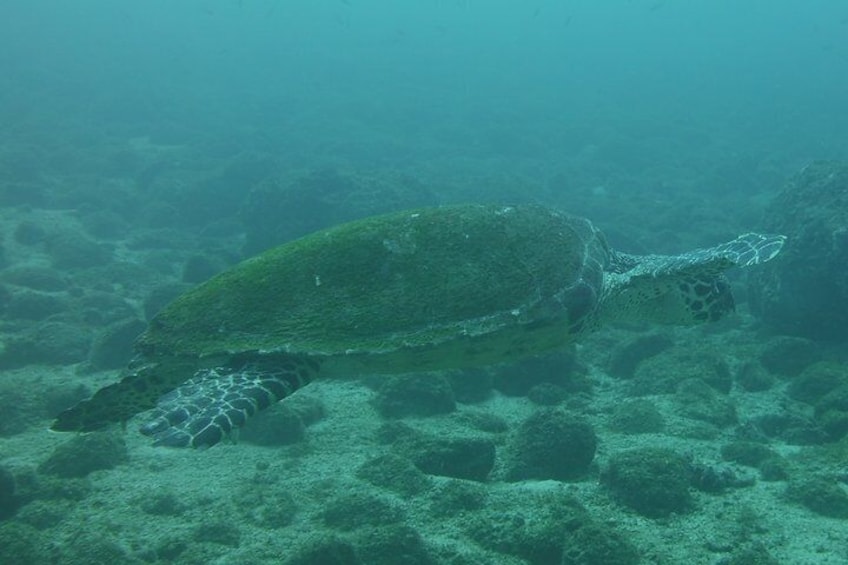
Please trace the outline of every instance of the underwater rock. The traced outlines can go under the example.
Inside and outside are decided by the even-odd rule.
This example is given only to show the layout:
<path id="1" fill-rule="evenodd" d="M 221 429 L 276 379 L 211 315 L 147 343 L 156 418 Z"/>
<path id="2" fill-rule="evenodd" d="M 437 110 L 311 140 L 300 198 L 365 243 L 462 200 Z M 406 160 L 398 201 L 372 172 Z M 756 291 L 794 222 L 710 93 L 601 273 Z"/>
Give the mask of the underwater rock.
<path id="1" fill-rule="evenodd" d="M 178 495 L 173 490 L 164 490 L 152 493 L 146 493 L 135 501 L 141 511 L 152 516 L 169 516 L 174 517 L 181 516 L 189 507 L 189 505 L 181 501 Z"/>
<path id="2" fill-rule="evenodd" d="M 463 411 L 455 415 L 454 419 L 463 427 L 477 430 L 493 434 L 502 434 L 509 430 L 509 423 L 500 415 L 489 411 Z"/>
<path id="3" fill-rule="evenodd" d="M 146 323 L 136 318 L 131 318 L 109 325 L 94 342 L 88 355 L 88 368 L 93 371 L 97 371 L 122 368 L 128 363 L 133 354 L 133 345 L 136 338 L 146 329 Z"/>
<path id="4" fill-rule="evenodd" d="M 5 314 L 8 319 L 19 320 L 42 321 L 61 313 L 65 312 L 70 308 L 69 303 L 65 296 L 49 293 L 27 290 L 12 292 L 5 306 Z"/>
<path id="5" fill-rule="evenodd" d="M 545 383 L 553 384 L 561 387 L 570 392 L 578 392 L 587 390 L 586 382 L 581 378 L 585 374 L 585 369 L 577 360 L 576 351 L 572 346 L 565 350 L 546 355 L 535 356 L 517 362 L 495 367 L 493 371 L 493 385 L 496 390 L 508 396 L 526 396 L 533 387 Z"/>
<path id="6" fill-rule="evenodd" d="M 795 400 L 810 404 L 814 404 L 835 389 L 843 385 L 848 385 L 848 364 L 827 361 L 815 363 L 805 368 L 801 373 L 790 382 L 786 390 L 787 395 Z"/>
<path id="7" fill-rule="evenodd" d="M 569 398 L 570 394 L 565 388 L 551 383 L 544 382 L 534 386 L 528 391 L 527 396 L 528 400 L 539 406 L 556 406 Z"/>
<path id="8" fill-rule="evenodd" d="M 126 240 L 125 245 L 130 250 L 152 253 L 157 251 L 162 252 L 163 262 L 168 262 L 170 268 L 173 255 L 165 252 L 182 251 L 189 252 L 197 246 L 197 240 L 194 235 L 178 228 L 157 228 L 159 229 L 139 230 L 133 231 Z"/>
<path id="9" fill-rule="evenodd" d="M 190 284 L 198 284 L 207 280 L 227 267 L 224 262 L 205 254 L 196 254 L 188 258 L 183 266 L 182 275 L 182 282 Z"/>
<path id="10" fill-rule="evenodd" d="M 126 219 L 114 211 L 98 209 L 94 209 L 80 215 L 79 219 L 84 229 L 91 235 L 98 239 L 119 239 L 127 235 L 128 228 Z"/>
<path id="11" fill-rule="evenodd" d="M 16 383 L 9 383 L 1 382 L 0 387 L 0 437 L 9 437 L 23 432 L 30 426 L 35 424 L 41 415 L 37 411 L 37 407 L 33 402 L 32 394 L 28 394 L 25 388 Z"/>
<path id="12" fill-rule="evenodd" d="M 11 515 L 15 509 L 15 489 L 16 491 L 15 479 L 12 473 L 4 467 L 0 466 L 0 521 Z"/>
<path id="13" fill-rule="evenodd" d="M 358 565 L 363 563 L 358 556 L 354 547 L 349 541 L 335 536 L 322 536 L 321 538 L 311 540 L 301 547 L 296 549 L 294 553 L 284 561 L 282 565 Z"/>
<path id="14" fill-rule="evenodd" d="M 192 536 L 192 540 L 196 542 L 217 544 L 235 548 L 239 547 L 241 539 L 241 530 L 232 520 L 215 516 L 209 516 L 206 521 L 201 523 L 195 527 Z"/>
<path id="15" fill-rule="evenodd" d="M 819 347 L 812 341 L 807 339 L 787 336 L 781 336 L 769 340 L 761 352 L 759 357 L 760 363 L 770 372 L 781 377 L 793 377 L 798 375 L 808 366 L 820 360 L 821 354 Z"/>
<path id="16" fill-rule="evenodd" d="M 392 375 L 381 378 L 381 382 L 374 400 L 375 407 L 384 417 L 399 418 L 409 416 L 429 416 L 451 412 L 455 410 L 455 401 L 450 383 L 444 375 L 435 373 Z"/>
<path id="17" fill-rule="evenodd" d="M 671 449 L 661 448 L 641 448 L 614 454 L 601 475 L 601 483 L 608 488 L 615 499 L 644 516 L 651 518 L 662 518 L 674 513 L 685 513 L 692 509 L 694 503 L 689 489 L 690 481 L 690 470 L 686 459 Z"/>
<path id="18" fill-rule="evenodd" d="M 238 433 L 239 441 L 266 447 L 292 445 L 303 441 L 306 436 L 306 426 L 298 412 L 286 403 L 281 403 L 276 405 L 271 409 L 262 412 L 252 419 L 250 425 L 240 429 Z"/>
<path id="19" fill-rule="evenodd" d="M 522 422 L 507 445 L 508 457 L 506 474 L 509 480 L 516 481 L 531 479 L 550 479 L 564 481 L 577 479 L 586 473 L 594 457 L 597 444 L 595 432 L 589 423 L 557 409 L 544 409 L 535 413 Z"/>
<path id="20" fill-rule="evenodd" d="M 768 482 L 784 481 L 789 479 L 791 476 L 789 464 L 783 457 L 777 456 L 762 461 L 758 466 L 761 480 Z"/>
<path id="21" fill-rule="evenodd" d="M 765 323 L 778 332 L 818 340 L 845 342 L 848 338 L 848 271 L 844 268 L 848 261 L 848 162 L 818 161 L 806 166 L 788 182 L 767 209 L 763 226 L 764 231 L 786 234 L 788 238 L 779 260 L 748 273 L 752 309 Z"/>
<path id="22" fill-rule="evenodd" d="M 73 510 L 73 503 L 69 501 L 45 500 L 35 500 L 25 504 L 15 515 L 15 520 L 33 527 L 41 531 L 54 527 L 61 523 Z"/>
<path id="23" fill-rule="evenodd" d="M 70 364 L 79 362 L 85 359 L 91 342 L 91 337 L 88 330 L 77 326 L 60 322 L 45 322 L 28 329 L 20 335 L 9 338 L 5 343 L 4 348 L 0 353 L 0 367 L 7 368 L 20 367 L 29 364 Z"/>
<path id="24" fill-rule="evenodd" d="M 584 508 L 572 497 L 551 493 L 532 493 L 522 492 L 513 495 L 521 499 L 495 500 L 484 508 L 463 518 L 462 525 L 469 537 L 488 550 L 518 557 L 535 564 L 561 564 L 569 532 L 591 521 Z"/>
<path id="25" fill-rule="evenodd" d="M 832 441 L 837 441 L 844 437 L 848 434 L 848 384 L 844 384 L 827 393 L 815 405 L 814 418 L 818 425 L 824 429 Z"/>
<path id="26" fill-rule="evenodd" d="M 720 450 L 722 458 L 726 461 L 734 462 L 746 466 L 758 468 L 765 461 L 771 458 L 778 457 L 776 453 L 766 445 L 760 443 L 741 441 L 737 441 L 723 445 Z"/>
<path id="27" fill-rule="evenodd" d="M 184 283 L 172 283 L 158 286 L 152 289 L 143 300 L 143 310 L 146 320 L 150 320 L 165 306 L 192 287 Z"/>
<path id="28" fill-rule="evenodd" d="M 386 171 L 351 174 L 329 169 L 320 169 L 296 178 L 270 176 L 254 186 L 242 208 L 241 214 L 244 219 L 247 236 L 244 253 L 251 255 L 308 233 L 359 218 L 399 210 L 434 205 L 438 199 L 428 188 L 411 175 Z"/>
<path id="29" fill-rule="evenodd" d="M 654 333 L 645 335 L 641 335 L 623 344 L 612 353 L 609 363 L 609 373 L 618 378 L 627 379 L 632 378 L 639 364 L 644 360 L 654 356 L 672 347 L 674 343 L 671 337 L 664 333 Z"/>
<path id="30" fill-rule="evenodd" d="M 50 292 L 58 292 L 67 290 L 69 286 L 68 279 L 55 270 L 47 267 L 31 266 L 23 266 L 6 269 L 2 271 L 2 280 L 7 283 L 37 291 Z"/>
<path id="31" fill-rule="evenodd" d="M 721 561 L 721 565 L 780 565 L 782 562 L 778 560 L 771 555 L 766 547 L 759 543 L 749 544 L 745 547 L 735 549 L 728 559 Z"/>
<path id="32" fill-rule="evenodd" d="M 370 459 L 361 465 L 356 472 L 357 477 L 379 487 L 385 488 L 399 494 L 409 496 L 419 494 L 431 487 L 430 479 L 408 459 L 394 454 L 387 454 Z"/>
<path id="33" fill-rule="evenodd" d="M 659 433 L 665 428 L 665 420 L 652 401 L 640 399 L 624 401 L 614 409 L 610 421 L 610 429 L 622 433 L 630 434 Z"/>
<path id="34" fill-rule="evenodd" d="M 305 426 L 309 426 L 325 418 L 326 414 L 326 409 L 324 404 L 320 397 L 305 394 L 299 394 L 286 399 L 285 405 L 291 410 L 296 413 Z"/>
<path id="35" fill-rule="evenodd" d="M 18 224 L 13 233 L 13 237 L 16 242 L 22 245 L 29 246 L 33 246 L 45 241 L 47 236 L 46 230 L 36 222 L 29 220 L 24 220 Z"/>
<path id="36" fill-rule="evenodd" d="M 71 537 L 67 544 L 63 544 L 62 563 L 76 563 L 90 565 L 113 565 L 118 564 L 125 565 L 142 565 L 146 562 L 134 556 L 120 543 L 115 539 L 108 537 L 108 532 L 89 531 L 84 529 L 78 536 Z"/>
<path id="37" fill-rule="evenodd" d="M 436 438 L 422 437 L 410 442 L 402 442 L 398 447 L 415 465 L 419 469 L 427 474 L 477 481 L 485 481 L 494 466 L 495 458 L 495 444 L 487 438 Z"/>
<path id="38" fill-rule="evenodd" d="M 81 233 L 64 232 L 49 236 L 46 242 L 46 250 L 51 259 L 54 268 L 65 270 L 84 269 L 104 265 L 110 262 L 113 256 L 113 250 L 112 246 L 98 242 Z"/>
<path id="39" fill-rule="evenodd" d="M 566 535 L 564 539 L 563 555 L 561 565 L 629 565 L 640 562 L 640 555 L 635 546 L 622 534 L 609 525 L 595 521 L 588 521 Z"/>
<path id="40" fill-rule="evenodd" d="M 735 470 L 729 466 L 703 463 L 699 462 L 693 462 L 689 464 L 690 485 L 701 492 L 716 493 L 722 492 L 728 489 L 750 487 L 756 483 L 755 476 L 748 474 L 740 474 Z"/>
<path id="41" fill-rule="evenodd" d="M 398 524 L 364 529 L 360 531 L 354 540 L 354 545 L 358 554 L 367 556 L 367 564 L 372 565 L 397 565 L 400 561 L 405 565 L 436 565 L 436 561 L 429 553 L 423 539 L 417 530 L 407 525 Z"/>
<path id="42" fill-rule="evenodd" d="M 698 379 L 705 383 L 718 392 L 727 393 L 732 385 L 732 375 L 728 365 L 721 355 L 715 352 L 670 348 L 642 361 L 636 368 L 633 378 L 629 381 L 631 394 L 637 396 L 674 393 L 685 380 Z"/>
<path id="43" fill-rule="evenodd" d="M 37 564 L 54 562 L 48 554 L 47 547 L 41 534 L 33 527 L 13 521 L 0 523 L 0 563 L 11 564 Z"/>
<path id="44" fill-rule="evenodd" d="M 472 368 L 470 369 L 463 369 L 446 371 L 445 374 L 450 384 L 457 402 L 471 404 L 485 401 L 491 394 L 493 386 L 493 377 L 490 371 L 485 368 Z"/>
<path id="45" fill-rule="evenodd" d="M 342 531 L 350 531 L 365 527 L 383 526 L 401 523 L 405 519 L 405 514 L 402 508 L 384 498 L 362 492 L 350 492 L 338 496 L 327 503 L 319 515 L 323 523 L 329 527 Z"/>
<path id="46" fill-rule="evenodd" d="M 170 191 L 161 195 L 166 202 L 174 207 L 182 225 L 206 225 L 214 221 L 230 217 L 245 204 L 250 188 L 274 174 L 276 163 L 272 156 L 258 152 L 240 151 L 233 157 L 218 160 L 220 167 L 198 180 L 187 182 L 180 191 Z M 287 210 L 290 216 L 309 214 L 309 210 Z M 280 217 L 279 222 L 284 222 L 286 218 Z"/>
<path id="47" fill-rule="evenodd" d="M 233 501 L 246 521 L 257 526 L 270 530 L 283 528 L 293 523 L 298 512 L 299 508 L 294 498 L 285 485 L 275 481 L 276 477 L 272 478 L 260 472 L 236 491 Z"/>
<path id="48" fill-rule="evenodd" d="M 12 292 L 5 284 L 0 284 L 0 314 L 5 315 L 5 311 L 7 306 L 12 298 Z"/>
<path id="49" fill-rule="evenodd" d="M 786 490 L 786 497 L 791 501 L 801 504 L 816 513 L 825 516 L 833 518 L 848 519 L 848 493 L 834 480 L 824 477 L 803 477 L 790 482 Z"/>
<path id="50" fill-rule="evenodd" d="M 775 384 L 775 378 L 757 361 L 747 361 L 742 364 L 737 371 L 734 377 L 735 382 L 744 390 L 748 392 L 760 392 L 768 390 Z"/>
<path id="51" fill-rule="evenodd" d="M 107 292 L 95 290 L 90 290 L 78 299 L 78 305 L 82 312 L 82 317 L 85 322 L 93 326 L 104 326 L 125 321 L 130 318 L 137 318 L 136 310 L 121 296 L 113 292 Z M 115 276 L 110 272 L 107 276 L 115 280 Z"/>
<path id="52" fill-rule="evenodd" d="M 693 419 L 708 423 L 720 428 L 733 424 L 737 422 L 737 414 L 735 405 L 731 399 L 716 392 L 716 390 L 700 379 L 692 378 L 681 382 L 678 386 L 674 396 L 674 400 L 681 415 Z"/>
<path id="53" fill-rule="evenodd" d="M 768 413 L 756 417 L 751 420 L 751 424 L 768 437 L 780 439 L 791 445 L 818 445 L 828 442 L 828 437 L 825 431 L 815 422 L 803 414 L 791 413 Z"/>
<path id="54" fill-rule="evenodd" d="M 466 513 L 478 510 L 484 507 L 487 499 L 487 489 L 478 483 L 460 480 L 451 480 L 448 482 L 439 484 L 431 493 L 429 507 L 432 514 L 438 518 L 459 516 Z"/>
<path id="55" fill-rule="evenodd" d="M 41 207 L 45 205 L 47 200 L 44 183 L 34 182 L 12 182 L 4 181 L 0 186 L 0 206 L 7 207 L 26 206 L 37 207 Z"/>
<path id="56" fill-rule="evenodd" d="M 79 435 L 56 447 L 51 455 L 39 465 L 39 472 L 65 478 L 73 478 L 84 477 L 94 471 L 113 468 L 128 461 L 129 457 L 125 442 L 122 436 L 116 433 L 106 432 L 97 432 L 84 435 Z"/>

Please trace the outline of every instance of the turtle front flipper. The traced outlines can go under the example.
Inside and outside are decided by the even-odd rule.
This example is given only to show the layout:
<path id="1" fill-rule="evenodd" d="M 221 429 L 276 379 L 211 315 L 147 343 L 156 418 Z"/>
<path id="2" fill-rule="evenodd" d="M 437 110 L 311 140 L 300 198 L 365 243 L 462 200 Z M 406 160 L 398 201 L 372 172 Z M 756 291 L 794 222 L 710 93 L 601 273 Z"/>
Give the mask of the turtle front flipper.
<path id="1" fill-rule="evenodd" d="M 651 255 L 641 256 L 613 254 L 602 303 L 602 318 L 609 320 L 644 320 L 659 323 L 687 325 L 716 321 L 734 310 L 735 304 L 730 285 L 722 273 L 733 267 L 746 267 L 770 261 L 780 252 L 786 240 L 786 236 L 749 233 L 715 247 L 695 250 L 676 256 Z"/>
<path id="2" fill-rule="evenodd" d="M 311 381 L 317 375 L 318 365 L 313 361 L 298 357 L 287 357 L 283 359 L 275 358 L 274 363 L 264 360 L 197 371 L 191 379 L 159 399 L 158 405 L 152 413 L 152 418 L 139 429 L 143 434 L 153 437 L 155 445 L 175 447 L 210 447 L 244 424 L 251 416 L 288 396 Z"/>

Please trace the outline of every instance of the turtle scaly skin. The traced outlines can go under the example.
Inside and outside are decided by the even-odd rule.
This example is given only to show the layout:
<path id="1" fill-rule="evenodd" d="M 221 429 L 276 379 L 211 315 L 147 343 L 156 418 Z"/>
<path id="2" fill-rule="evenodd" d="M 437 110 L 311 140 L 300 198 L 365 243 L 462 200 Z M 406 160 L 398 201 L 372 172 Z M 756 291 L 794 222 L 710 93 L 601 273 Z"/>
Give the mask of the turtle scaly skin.
<path id="1" fill-rule="evenodd" d="M 610 251 L 604 237 L 589 221 L 537 206 L 461 205 L 388 214 L 341 225 L 277 247 L 236 266 L 179 297 L 156 316 L 137 343 L 138 356 L 122 379 L 57 416 L 53 430 L 94 430 L 155 408 L 142 430 L 158 444 L 178 446 L 212 446 L 260 410 L 294 392 L 318 376 L 423 371 L 500 363 L 558 349 L 610 319 L 646 319 L 659 322 L 693 324 L 717 319 L 733 309 L 732 294 L 721 272 L 735 265 L 746 266 L 770 260 L 782 247 L 783 237 L 748 234 L 722 245 L 677 256 L 631 256 Z"/>

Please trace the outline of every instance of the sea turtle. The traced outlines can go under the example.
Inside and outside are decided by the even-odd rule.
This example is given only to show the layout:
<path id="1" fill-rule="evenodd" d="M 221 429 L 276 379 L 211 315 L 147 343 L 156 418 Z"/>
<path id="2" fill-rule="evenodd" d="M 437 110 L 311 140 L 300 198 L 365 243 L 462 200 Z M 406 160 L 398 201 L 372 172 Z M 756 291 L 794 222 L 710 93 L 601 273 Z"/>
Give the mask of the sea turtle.
<path id="1" fill-rule="evenodd" d="M 721 273 L 733 266 L 746 266 L 768 261 L 781 250 L 784 236 L 747 234 L 725 244 L 676 256 L 635 256 L 613 251 L 590 221 L 539 206 L 456 205 L 399 212 L 347 223 L 289 242 L 245 261 L 185 293 L 157 314 L 136 344 L 137 355 L 122 379 L 58 415 L 52 430 L 96 430 L 112 422 L 124 422 L 141 411 L 155 409 L 140 430 L 162 446 L 212 446 L 255 414 L 322 375 L 413 372 L 498 363 L 558 349 L 610 319 L 641 319 L 667 323 L 692 324 L 718 319 L 735 307 L 729 286 Z"/>

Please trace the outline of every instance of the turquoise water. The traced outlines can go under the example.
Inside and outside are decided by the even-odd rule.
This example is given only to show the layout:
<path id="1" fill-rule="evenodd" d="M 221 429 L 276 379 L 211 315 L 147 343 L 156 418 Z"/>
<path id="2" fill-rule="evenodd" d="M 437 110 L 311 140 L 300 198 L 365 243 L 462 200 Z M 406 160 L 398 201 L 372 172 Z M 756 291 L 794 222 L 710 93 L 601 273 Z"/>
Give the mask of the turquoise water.
<path id="1" fill-rule="evenodd" d="M 844 563 L 848 491 L 844 465 L 848 427 L 848 311 L 848 156 L 848 9 L 841 2 L 608 0 L 604 1 L 361 0 L 5 1 L 0 14 L 0 563 Z M 137 338 L 157 311 L 183 292 L 262 250 L 346 221 L 390 211 L 462 202 L 535 203 L 590 218 L 616 249 L 634 254 L 681 253 L 755 231 L 787 235 L 787 248 L 769 264 L 727 273 L 737 313 L 707 326 L 609 325 L 562 352 L 509 365 L 435 374 L 320 379 L 254 419 L 232 440 L 203 451 L 155 448 L 137 431 L 143 417 L 86 435 L 47 431 L 56 414 L 122 377 Z"/>

